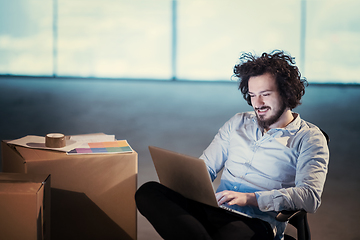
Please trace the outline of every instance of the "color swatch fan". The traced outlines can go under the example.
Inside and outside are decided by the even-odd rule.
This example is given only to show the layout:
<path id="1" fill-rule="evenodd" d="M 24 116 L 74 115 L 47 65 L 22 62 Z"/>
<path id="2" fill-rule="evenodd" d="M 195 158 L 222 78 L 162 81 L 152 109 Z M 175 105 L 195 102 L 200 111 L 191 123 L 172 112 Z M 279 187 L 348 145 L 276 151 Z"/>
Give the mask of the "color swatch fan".
<path id="1" fill-rule="evenodd" d="M 126 140 L 118 140 L 120 141 L 103 142 L 85 143 L 78 147 L 66 153 L 69 155 L 78 154 L 107 154 L 120 153 L 133 152 L 132 148 L 130 146 Z"/>

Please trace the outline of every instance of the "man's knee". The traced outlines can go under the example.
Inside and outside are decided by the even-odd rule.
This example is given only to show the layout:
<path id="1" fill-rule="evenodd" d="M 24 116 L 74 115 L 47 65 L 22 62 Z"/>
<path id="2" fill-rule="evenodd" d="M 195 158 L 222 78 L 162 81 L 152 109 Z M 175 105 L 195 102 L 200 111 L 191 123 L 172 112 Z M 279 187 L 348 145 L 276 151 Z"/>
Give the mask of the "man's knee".
<path id="1" fill-rule="evenodd" d="M 154 194 L 161 185 L 157 182 L 148 182 L 144 184 L 136 191 L 135 196 L 135 200 L 137 207 L 141 213 L 141 210 L 146 209 L 151 205 L 151 195 Z"/>
<path id="2" fill-rule="evenodd" d="M 140 199 L 149 195 L 155 192 L 161 188 L 161 184 L 157 182 L 151 181 L 146 183 L 145 183 L 136 191 L 135 196 L 135 200 Z"/>

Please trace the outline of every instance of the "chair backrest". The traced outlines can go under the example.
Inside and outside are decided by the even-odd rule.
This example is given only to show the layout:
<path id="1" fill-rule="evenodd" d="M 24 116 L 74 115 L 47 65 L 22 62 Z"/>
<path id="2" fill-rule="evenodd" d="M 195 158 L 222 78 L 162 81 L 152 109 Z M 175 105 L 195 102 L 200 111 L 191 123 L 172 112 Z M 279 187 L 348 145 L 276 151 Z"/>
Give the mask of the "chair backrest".
<path id="1" fill-rule="evenodd" d="M 323 134 L 325 137 L 327 141 L 328 144 L 330 142 L 330 138 L 326 132 L 321 129 L 320 129 Z"/>

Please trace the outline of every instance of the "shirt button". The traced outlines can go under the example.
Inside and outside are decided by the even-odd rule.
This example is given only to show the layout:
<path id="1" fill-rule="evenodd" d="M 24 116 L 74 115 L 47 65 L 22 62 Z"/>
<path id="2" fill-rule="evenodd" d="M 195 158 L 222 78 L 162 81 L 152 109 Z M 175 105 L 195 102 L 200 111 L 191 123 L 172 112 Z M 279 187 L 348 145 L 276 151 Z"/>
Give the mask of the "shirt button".
<path id="1" fill-rule="evenodd" d="M 234 189 L 237 189 L 237 186 L 234 186 Z"/>

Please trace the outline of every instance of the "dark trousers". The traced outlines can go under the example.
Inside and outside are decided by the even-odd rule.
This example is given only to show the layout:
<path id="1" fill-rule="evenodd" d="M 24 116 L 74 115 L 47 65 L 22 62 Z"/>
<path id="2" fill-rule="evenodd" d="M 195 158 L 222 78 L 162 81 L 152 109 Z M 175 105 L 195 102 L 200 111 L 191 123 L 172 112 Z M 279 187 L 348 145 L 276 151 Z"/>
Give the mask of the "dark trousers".
<path id="1" fill-rule="evenodd" d="M 183 240 L 198 239 L 224 239 L 228 240 L 235 239 L 257 239 L 262 240 L 273 239 L 273 233 L 270 224 L 259 219 L 253 218 L 249 218 L 227 211 L 223 209 L 210 206 L 188 199 L 168 188 L 156 182 L 148 182 L 141 186 L 136 193 L 135 198 L 138 210 L 144 216 L 145 216 L 162 238 L 168 240 L 179 239 Z"/>

